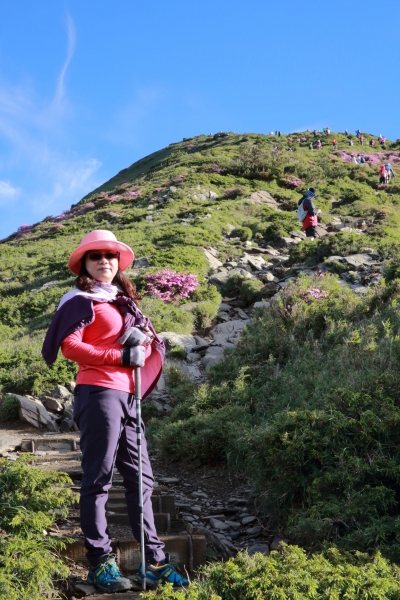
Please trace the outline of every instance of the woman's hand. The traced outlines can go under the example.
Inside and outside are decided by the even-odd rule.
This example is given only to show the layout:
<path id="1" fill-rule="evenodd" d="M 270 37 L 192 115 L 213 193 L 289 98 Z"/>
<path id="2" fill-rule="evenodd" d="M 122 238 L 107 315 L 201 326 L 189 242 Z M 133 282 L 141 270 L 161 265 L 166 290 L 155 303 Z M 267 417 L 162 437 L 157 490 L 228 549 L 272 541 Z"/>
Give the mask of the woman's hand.
<path id="1" fill-rule="evenodd" d="M 145 354 L 146 348 L 142 345 L 137 346 L 129 346 L 121 350 L 121 365 L 125 366 L 134 367 L 144 367 L 145 363 Z"/>
<path id="2" fill-rule="evenodd" d="M 135 347 L 136 346 L 145 345 L 149 345 L 149 336 L 144 333 L 140 328 L 136 327 L 130 327 L 122 335 L 119 340 L 122 345 L 131 346 Z M 146 330 L 149 331 L 147 327 Z"/>

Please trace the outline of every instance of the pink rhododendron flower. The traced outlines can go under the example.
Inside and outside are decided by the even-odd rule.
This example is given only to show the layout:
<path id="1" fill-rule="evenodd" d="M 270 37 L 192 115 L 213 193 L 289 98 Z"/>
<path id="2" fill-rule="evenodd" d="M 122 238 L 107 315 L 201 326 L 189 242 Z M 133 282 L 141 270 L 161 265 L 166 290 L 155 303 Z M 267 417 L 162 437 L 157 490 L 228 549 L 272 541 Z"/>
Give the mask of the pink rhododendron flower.
<path id="1" fill-rule="evenodd" d="M 197 275 L 188 273 L 179 274 L 172 270 L 166 268 L 158 273 L 143 276 L 146 282 L 146 292 L 150 295 L 156 296 L 166 303 L 174 302 L 177 303 L 180 299 L 189 298 L 190 295 L 199 284 Z"/>

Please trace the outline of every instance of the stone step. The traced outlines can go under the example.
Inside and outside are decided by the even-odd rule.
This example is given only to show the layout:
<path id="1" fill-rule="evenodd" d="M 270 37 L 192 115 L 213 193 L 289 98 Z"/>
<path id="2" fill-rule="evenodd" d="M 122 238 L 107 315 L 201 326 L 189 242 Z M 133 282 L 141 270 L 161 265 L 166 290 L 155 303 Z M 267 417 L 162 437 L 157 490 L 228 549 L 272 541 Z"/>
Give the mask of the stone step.
<path id="1" fill-rule="evenodd" d="M 204 536 L 198 535 L 191 536 L 187 534 L 180 535 L 160 536 L 165 545 L 165 550 L 171 554 L 171 562 L 184 574 L 186 569 L 190 575 L 197 568 L 205 563 L 206 540 Z M 136 573 L 140 565 L 140 544 L 135 540 L 112 540 L 112 550 L 117 556 L 117 560 L 122 573 L 126 576 Z M 86 558 L 86 551 L 83 540 L 79 540 L 73 542 L 66 547 L 62 554 L 76 562 L 83 565 L 88 566 L 88 562 Z"/>

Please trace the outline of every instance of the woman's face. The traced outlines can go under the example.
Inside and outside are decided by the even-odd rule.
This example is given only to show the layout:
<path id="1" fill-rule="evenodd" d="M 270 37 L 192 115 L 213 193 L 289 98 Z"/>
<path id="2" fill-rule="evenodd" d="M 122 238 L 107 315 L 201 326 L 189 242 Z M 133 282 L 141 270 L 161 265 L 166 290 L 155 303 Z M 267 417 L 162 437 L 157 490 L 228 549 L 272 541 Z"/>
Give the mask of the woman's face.
<path id="1" fill-rule="evenodd" d="M 103 283 L 111 283 L 115 276 L 118 270 L 118 263 L 119 261 L 117 253 L 109 250 L 94 250 L 88 252 L 85 261 L 86 270 L 93 279 Z M 112 259 L 111 255 L 115 255 Z"/>

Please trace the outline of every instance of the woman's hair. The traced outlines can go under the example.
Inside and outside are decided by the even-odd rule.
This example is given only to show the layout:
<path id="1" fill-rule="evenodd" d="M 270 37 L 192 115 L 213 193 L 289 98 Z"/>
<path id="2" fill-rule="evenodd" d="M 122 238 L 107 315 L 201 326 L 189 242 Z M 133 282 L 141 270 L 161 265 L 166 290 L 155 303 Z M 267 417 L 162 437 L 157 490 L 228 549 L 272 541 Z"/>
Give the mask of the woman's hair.
<path id="1" fill-rule="evenodd" d="M 111 283 L 118 286 L 123 292 L 127 296 L 133 300 L 136 305 L 140 299 L 141 301 L 141 295 L 136 290 L 136 285 L 132 282 L 118 269 L 117 273 Z M 86 253 L 81 260 L 81 265 L 79 274 L 75 281 L 76 287 L 82 291 L 91 292 L 97 283 L 90 275 L 87 270 L 85 265 L 86 259 Z"/>

